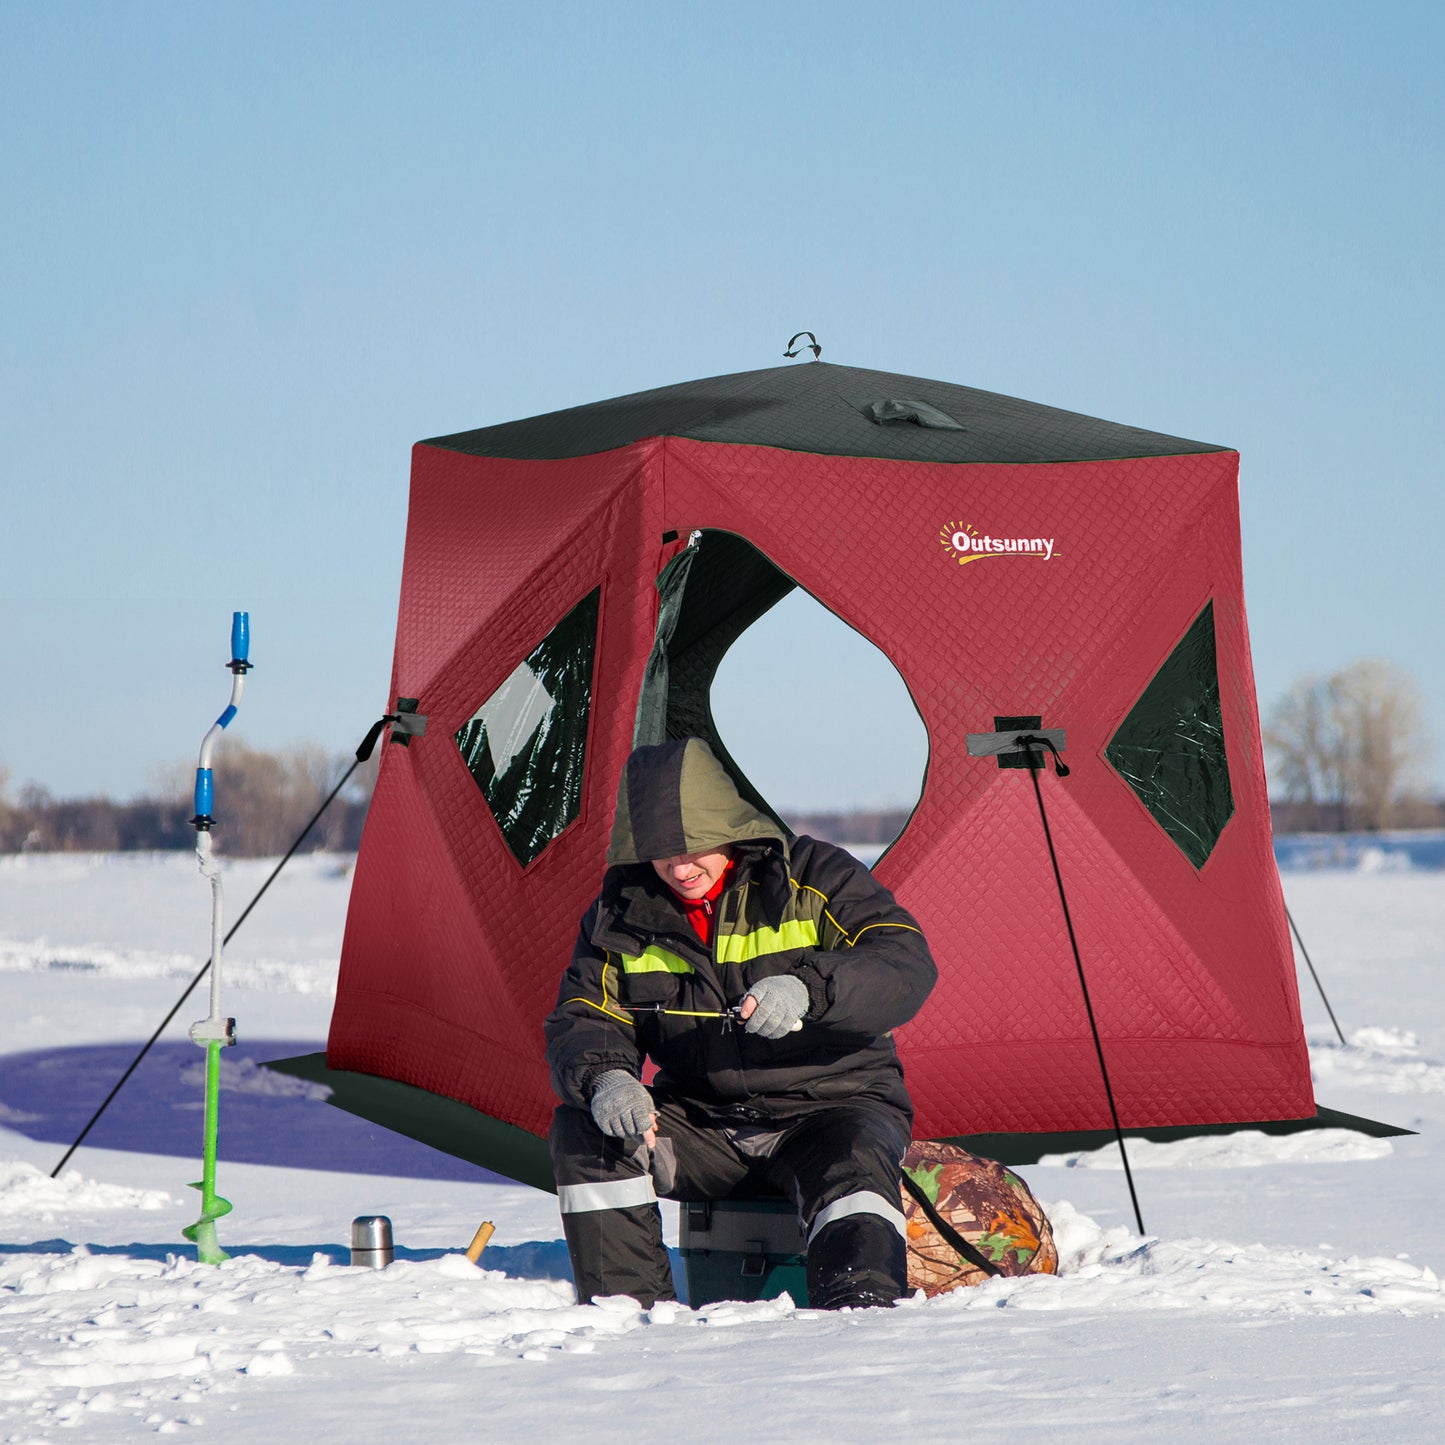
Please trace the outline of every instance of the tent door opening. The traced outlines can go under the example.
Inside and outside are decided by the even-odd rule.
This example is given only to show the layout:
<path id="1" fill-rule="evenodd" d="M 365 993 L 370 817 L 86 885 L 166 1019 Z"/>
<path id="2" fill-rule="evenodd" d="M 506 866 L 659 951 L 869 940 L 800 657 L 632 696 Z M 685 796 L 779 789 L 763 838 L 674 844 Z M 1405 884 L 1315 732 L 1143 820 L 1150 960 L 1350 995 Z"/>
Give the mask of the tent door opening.
<path id="1" fill-rule="evenodd" d="M 894 842 L 920 796 L 928 758 L 928 736 L 908 688 L 887 656 L 809 593 L 741 535 L 718 530 L 699 531 L 657 579 L 659 602 L 657 628 L 639 699 L 634 746 L 693 736 L 705 738 L 746 799 L 792 832 L 798 808 L 865 814 L 880 836 L 847 840 L 884 847 Z M 781 808 L 763 795 L 780 787 L 812 788 L 817 797 L 783 797 Z M 730 658 L 734 645 L 776 607 L 780 611 Z M 827 779 L 807 780 L 818 759 L 829 759 Z M 770 712 L 766 730 L 753 725 L 759 706 Z M 837 777 L 854 777 L 853 790 L 838 790 Z"/>

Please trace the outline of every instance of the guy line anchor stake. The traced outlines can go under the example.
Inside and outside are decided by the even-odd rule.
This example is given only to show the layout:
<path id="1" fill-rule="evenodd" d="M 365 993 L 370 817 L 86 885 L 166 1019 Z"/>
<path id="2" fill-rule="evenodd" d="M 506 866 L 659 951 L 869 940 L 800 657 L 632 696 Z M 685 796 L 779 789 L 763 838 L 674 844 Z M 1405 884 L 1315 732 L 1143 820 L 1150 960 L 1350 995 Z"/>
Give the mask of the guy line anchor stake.
<path id="1" fill-rule="evenodd" d="M 220 1049 L 236 1043 L 235 1020 L 221 1013 L 221 967 L 223 936 L 223 904 L 220 868 L 211 851 L 212 806 L 214 794 L 211 755 L 218 738 L 237 713 L 249 663 L 249 613 L 233 613 L 229 669 L 234 677 L 229 704 L 206 734 L 201 745 L 195 783 L 195 814 L 190 821 L 197 831 L 197 856 L 201 873 L 210 881 L 212 894 L 210 1002 L 209 1015 L 189 1028 L 191 1040 L 206 1049 L 206 1080 L 202 1180 L 190 1186 L 202 1192 L 200 1219 L 181 1232 L 196 1245 L 198 1262 L 218 1265 L 229 1257 L 217 1243 L 215 1221 L 231 1211 L 233 1205 L 214 1191 L 218 1127 Z"/>

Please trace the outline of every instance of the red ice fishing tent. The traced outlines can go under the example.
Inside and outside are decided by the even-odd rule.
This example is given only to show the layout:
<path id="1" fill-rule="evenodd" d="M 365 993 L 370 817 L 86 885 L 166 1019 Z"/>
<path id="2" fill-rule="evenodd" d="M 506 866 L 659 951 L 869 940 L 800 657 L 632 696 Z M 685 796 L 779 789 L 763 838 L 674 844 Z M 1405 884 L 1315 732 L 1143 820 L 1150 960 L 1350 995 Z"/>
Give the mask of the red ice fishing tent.
<path id="1" fill-rule="evenodd" d="M 385 748 L 355 875 L 327 1059 L 334 1078 L 373 1075 L 405 1086 L 375 1116 L 402 1129 L 428 1096 L 460 1103 L 443 1134 L 486 1116 L 493 1167 L 531 1179 L 553 1106 L 541 1033 L 582 913 L 600 884 L 620 772 L 635 739 L 703 735 L 757 802 L 713 727 L 708 689 L 728 645 L 796 585 L 882 649 L 904 679 L 928 732 L 929 764 L 917 810 L 875 871 L 923 924 L 941 972 L 926 1010 L 897 1037 L 923 1138 L 1107 1129 L 1111 1121 L 1036 794 L 1039 785 L 1123 1127 L 1301 1119 L 1316 1113 L 1271 832 L 1242 592 L 1236 452 L 964 387 L 815 362 L 691 382 L 416 445 L 390 709 L 402 716 Z M 986 750 L 1012 728 L 1061 740 L 1067 777 Z M 828 656 L 797 655 L 785 667 L 826 673 Z M 759 709 L 768 708 L 768 677 L 753 679 Z"/>

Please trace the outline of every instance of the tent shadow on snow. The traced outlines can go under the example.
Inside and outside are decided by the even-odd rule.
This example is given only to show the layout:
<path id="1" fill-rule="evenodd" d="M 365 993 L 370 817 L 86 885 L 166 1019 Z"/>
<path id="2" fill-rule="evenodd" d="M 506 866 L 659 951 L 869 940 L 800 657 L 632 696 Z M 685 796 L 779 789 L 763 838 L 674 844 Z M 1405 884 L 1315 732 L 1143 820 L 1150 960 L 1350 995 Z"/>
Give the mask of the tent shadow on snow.
<path id="1" fill-rule="evenodd" d="M 572 1280 L 565 1242 L 559 1240 L 537 1241 L 510 1246 L 489 1244 L 481 1257 L 479 1266 L 514 1278 Z M 297 1245 L 253 1244 L 241 1238 L 224 1242 L 230 1256 L 254 1256 L 286 1267 L 305 1268 L 320 1254 L 334 1265 L 347 1266 L 350 1262 L 348 1246 L 333 1242 Z M 83 1243 L 89 1254 L 166 1262 L 171 1257 L 191 1254 L 194 1248 L 183 1241 L 169 1243 L 137 1242 L 122 1244 Z M 82 1242 L 58 1237 L 46 1240 L 15 1244 L 0 1241 L 0 1255 L 71 1254 Z M 394 1246 L 395 1261 L 426 1262 L 461 1252 L 457 1249 L 416 1249 Z M 675 1263 L 675 1273 L 681 1279 L 680 1263 Z"/>
<path id="2" fill-rule="evenodd" d="M 461 1182 L 503 1182 L 500 1176 L 350 1114 L 324 1105 L 324 1091 L 263 1069 L 259 1065 L 278 1056 L 316 1049 L 313 1040 L 244 1042 L 224 1052 L 220 1117 L 220 1159 L 227 1162 Z M 0 1056 L 0 1124 L 31 1139 L 57 1144 L 57 1157 L 72 1142 L 138 1052 L 138 1042 L 50 1049 Z M 204 1053 L 189 1041 L 163 1041 L 154 1046 L 87 1138 L 85 1147 L 195 1158 L 198 1168 L 202 1147 Z"/>

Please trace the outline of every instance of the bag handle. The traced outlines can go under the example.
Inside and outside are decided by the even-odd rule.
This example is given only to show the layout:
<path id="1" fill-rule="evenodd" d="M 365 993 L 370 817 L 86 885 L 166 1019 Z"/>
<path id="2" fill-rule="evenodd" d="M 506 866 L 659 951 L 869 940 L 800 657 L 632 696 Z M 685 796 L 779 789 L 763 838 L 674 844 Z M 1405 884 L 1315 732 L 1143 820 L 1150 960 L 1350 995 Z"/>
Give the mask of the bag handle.
<path id="1" fill-rule="evenodd" d="M 1003 1276 L 1003 1271 L 979 1251 L 950 1223 L 941 1215 L 923 1190 L 907 1171 L 903 1170 L 901 1175 L 903 1186 L 918 1204 L 938 1234 L 965 1260 L 991 1277 Z"/>

